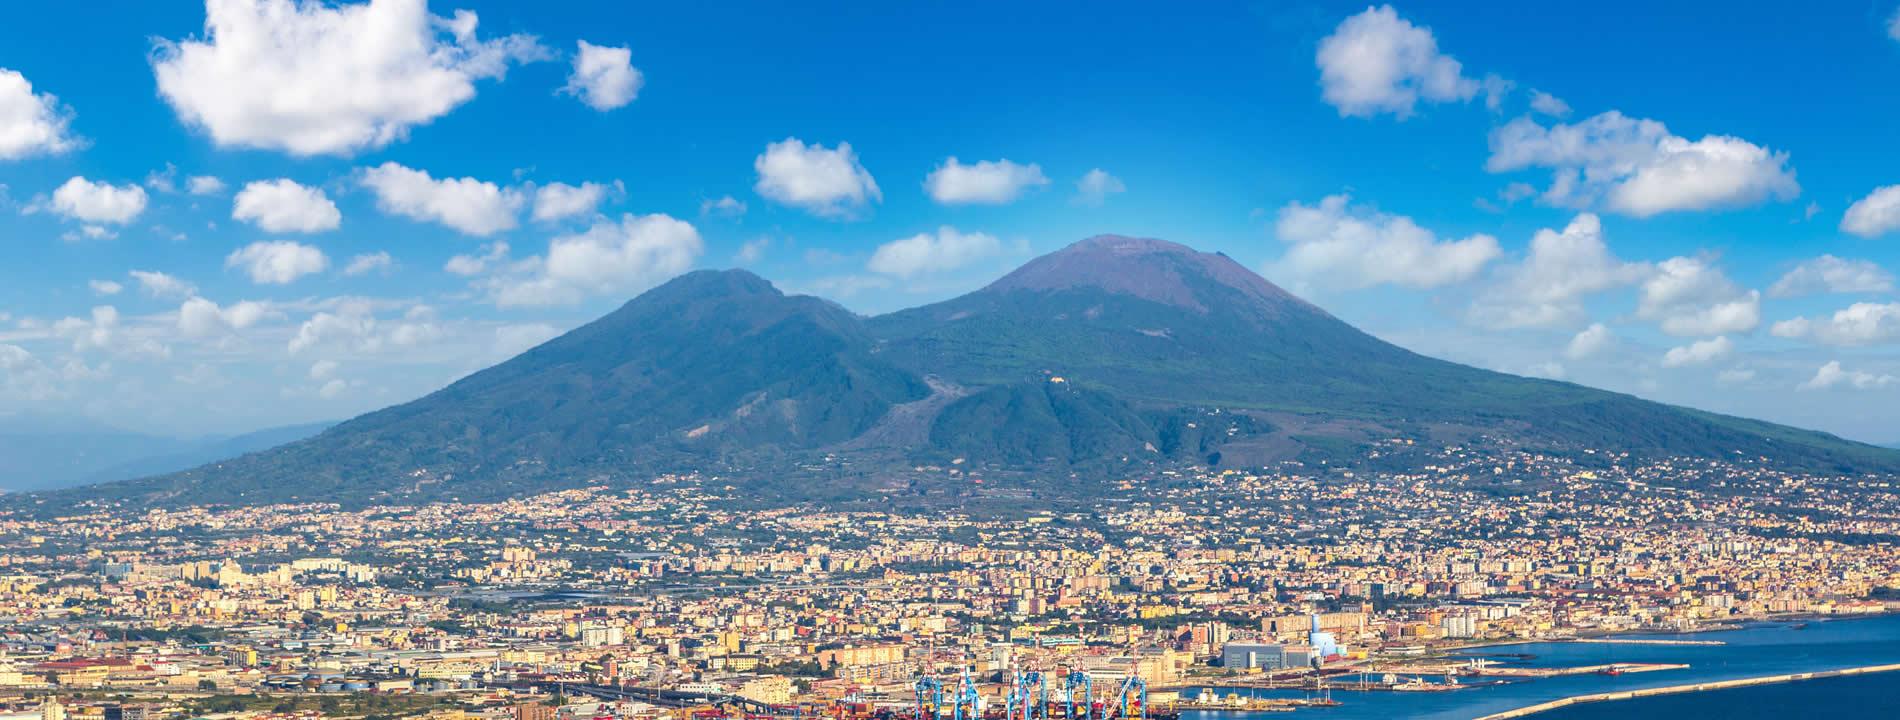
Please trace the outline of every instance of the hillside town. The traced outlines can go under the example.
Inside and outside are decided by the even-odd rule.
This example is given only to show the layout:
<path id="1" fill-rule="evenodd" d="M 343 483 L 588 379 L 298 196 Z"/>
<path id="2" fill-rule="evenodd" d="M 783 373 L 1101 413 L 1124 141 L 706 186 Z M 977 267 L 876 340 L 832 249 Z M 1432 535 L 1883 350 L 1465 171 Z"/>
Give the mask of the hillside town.
<path id="1" fill-rule="evenodd" d="M 452 502 L 352 510 L 322 505 L 55 512 L 0 518 L 0 705 L 14 717 L 47 720 L 340 717 L 520 720 L 810 714 L 915 716 L 925 685 L 974 696 L 972 712 L 1015 713 L 1024 675 L 1087 679 L 1087 700 L 1131 714 L 1124 690 L 1138 688 L 1142 715 L 1191 699 L 1193 688 L 1252 681 L 1309 687 L 1489 643 L 1727 627 L 1751 619 L 1879 614 L 1900 607 L 1900 499 L 1889 479 L 1809 476 L 1712 461 L 1643 462 L 1447 447 L 1407 474 L 1288 465 L 1268 472 L 1164 470 L 1113 484 L 1088 506 L 948 504 L 938 514 L 804 503 L 763 509 L 717 478 L 674 475 L 635 485 L 576 489 L 487 504 Z"/>

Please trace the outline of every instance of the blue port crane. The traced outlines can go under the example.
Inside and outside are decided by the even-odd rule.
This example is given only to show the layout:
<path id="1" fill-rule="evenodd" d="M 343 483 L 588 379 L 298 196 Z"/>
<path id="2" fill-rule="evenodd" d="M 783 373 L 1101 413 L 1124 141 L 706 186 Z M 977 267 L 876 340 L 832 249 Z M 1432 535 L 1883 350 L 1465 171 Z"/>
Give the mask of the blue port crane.
<path id="1" fill-rule="evenodd" d="M 942 720 L 942 711 L 943 689 L 941 682 L 934 677 L 922 676 L 915 682 L 916 710 L 916 720 Z"/>
<path id="2" fill-rule="evenodd" d="M 1146 681 L 1138 676 L 1130 676 L 1120 685 L 1113 710 L 1116 714 L 1117 720 L 1128 720 L 1132 718 L 1139 720 L 1145 720 L 1148 701 Z"/>
<path id="3" fill-rule="evenodd" d="M 1036 671 L 1017 672 L 1008 692 L 1004 720 L 1045 720 L 1047 705 L 1047 688 L 1041 673 Z"/>
<path id="4" fill-rule="evenodd" d="M 954 720 L 981 720 L 980 696 L 975 683 L 966 668 L 963 672 L 954 699 Z"/>
<path id="5" fill-rule="evenodd" d="M 1067 716 L 1069 720 L 1087 719 L 1093 717 L 1092 694 L 1092 680 L 1086 672 L 1075 670 L 1068 675 L 1065 685 L 1065 692 L 1067 708 Z M 1076 691 L 1080 688 L 1080 704 L 1083 711 L 1082 716 L 1076 713 L 1078 699 Z"/>

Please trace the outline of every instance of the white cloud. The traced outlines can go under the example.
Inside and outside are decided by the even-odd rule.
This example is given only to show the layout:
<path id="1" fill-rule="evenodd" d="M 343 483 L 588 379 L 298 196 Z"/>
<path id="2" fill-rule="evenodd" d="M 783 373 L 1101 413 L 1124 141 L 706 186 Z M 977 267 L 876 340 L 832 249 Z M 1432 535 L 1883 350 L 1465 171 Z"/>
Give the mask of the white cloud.
<path id="1" fill-rule="evenodd" d="M 727 217 L 740 217 L 746 213 L 747 207 L 745 203 L 736 199 L 728 194 L 719 198 L 702 200 L 699 213 L 703 216 L 716 214 Z"/>
<path id="2" fill-rule="evenodd" d="M 92 182 L 81 176 L 74 176 L 55 190 L 51 198 L 51 210 L 66 217 L 90 223 L 103 223 L 126 224 L 140 215 L 146 208 L 148 197 L 144 189 L 136 184 L 116 186 L 103 182 Z"/>
<path id="3" fill-rule="evenodd" d="M 457 179 L 434 179 L 427 172 L 409 168 L 387 161 L 380 166 L 361 170 L 360 181 L 377 196 L 377 205 L 382 211 L 422 221 L 436 222 L 468 235 L 486 236 L 517 227 L 516 215 L 526 200 L 519 191 L 466 177 Z"/>
<path id="4" fill-rule="evenodd" d="M 752 264 L 762 259 L 766 250 L 770 244 L 770 237 L 761 237 L 744 242 L 734 258 L 739 264 Z"/>
<path id="5" fill-rule="evenodd" d="M 1542 200 L 1559 206 L 1584 207 L 1599 203 L 1612 210 L 1640 218 L 1681 210 L 1703 210 L 1754 205 L 1772 198 L 1787 200 L 1801 192 L 1786 155 L 1731 136 L 1710 135 L 1693 142 L 1670 133 L 1661 122 L 1630 118 L 1614 110 L 1571 124 L 1555 124 L 1547 129 L 1528 116 L 1512 121 L 1491 133 L 1488 171 L 1509 172 L 1538 167 L 1552 169 L 1553 179 Z"/>
<path id="6" fill-rule="evenodd" d="M 1707 365 L 1728 357 L 1733 352 L 1733 343 L 1724 335 L 1712 339 L 1699 341 L 1686 345 L 1672 348 L 1665 353 L 1661 365 L 1666 368 L 1674 368 Z"/>
<path id="7" fill-rule="evenodd" d="M 881 192 L 848 143 L 840 143 L 834 150 L 815 144 L 808 146 L 797 138 L 788 138 L 783 141 L 769 144 L 765 152 L 756 158 L 754 166 L 758 176 L 755 189 L 761 196 L 778 203 L 803 209 L 821 217 L 850 217 L 869 203 L 881 201 Z"/>
<path id="8" fill-rule="evenodd" d="M 280 316 L 265 305 L 254 301 L 244 301 L 222 308 L 216 303 L 201 297 L 194 296 L 184 301 L 178 312 L 178 327 L 188 337 L 208 337 L 251 327 L 269 317 Z"/>
<path id="9" fill-rule="evenodd" d="M 1567 375 L 1567 371 L 1562 363 L 1555 361 L 1546 361 L 1527 366 L 1523 374 L 1529 377 L 1533 377 L 1554 380 L 1563 380 Z"/>
<path id="10" fill-rule="evenodd" d="M 1289 248 L 1275 265 L 1279 273 L 1302 281 L 1321 281 L 1337 287 L 1358 288 L 1386 284 L 1417 288 L 1437 287 L 1469 279 L 1501 253 L 1496 238 L 1480 234 L 1457 240 L 1442 240 L 1407 217 L 1387 215 L 1362 207 L 1351 206 L 1347 195 L 1333 195 L 1313 207 L 1291 202 L 1280 211 L 1274 232 Z"/>
<path id="11" fill-rule="evenodd" d="M 78 229 L 62 233 L 61 240 L 68 242 L 78 242 L 84 240 L 92 240 L 113 239 L 119 237 L 117 232 L 98 225 L 85 225 Z"/>
<path id="12" fill-rule="evenodd" d="M 558 182 L 541 186 L 535 190 L 532 215 L 535 221 L 552 221 L 594 213 L 607 194 L 608 186 L 599 183 L 585 182 L 578 186 Z"/>
<path id="13" fill-rule="evenodd" d="M 1025 189 L 1050 183 L 1037 164 L 1021 165 L 1006 159 L 994 161 L 980 161 L 972 165 L 963 165 L 954 157 L 949 157 L 945 162 L 929 174 L 925 181 L 925 190 L 937 203 L 946 205 L 967 204 L 1006 204 L 1018 198 Z"/>
<path id="14" fill-rule="evenodd" d="M 1466 101 L 1478 94 L 1480 82 L 1464 76 L 1460 62 L 1439 52 L 1433 31 L 1401 19 L 1391 5 L 1382 5 L 1346 19 L 1319 45 L 1316 61 L 1321 72 L 1322 99 L 1337 108 L 1341 116 L 1369 117 L 1388 112 L 1402 118 L 1412 115 L 1419 100 L 1431 102 Z"/>
<path id="15" fill-rule="evenodd" d="M 982 233 L 963 233 L 950 226 L 942 226 L 935 234 L 925 233 L 879 245 L 866 265 L 868 269 L 877 273 L 908 278 L 920 274 L 953 270 L 998 254 L 1002 251 L 1002 244 L 996 237 Z"/>
<path id="16" fill-rule="evenodd" d="M 1737 367 L 1721 371 L 1717 376 L 1717 381 L 1726 384 L 1736 384 L 1745 383 L 1754 379 L 1757 373 L 1754 370 L 1746 368 Z"/>
<path id="17" fill-rule="evenodd" d="M 1842 231 L 1869 238 L 1900 230 L 1900 184 L 1880 187 L 1850 206 L 1844 215 L 1839 227 Z"/>
<path id="18" fill-rule="evenodd" d="M 226 187 L 224 182 L 215 176 L 193 176 L 187 179 L 187 190 L 190 194 L 198 196 L 213 195 L 222 192 Z"/>
<path id="19" fill-rule="evenodd" d="M 1552 95 L 1542 91 L 1532 90 L 1530 105 L 1533 111 L 1552 117 L 1559 118 L 1568 116 L 1572 110 L 1566 102 Z"/>
<path id="20" fill-rule="evenodd" d="M 203 38 L 157 41 L 152 60 L 160 95 L 186 124 L 202 129 L 220 146 L 282 150 L 296 155 L 345 154 L 382 147 L 406 136 L 410 128 L 432 122 L 475 96 L 475 80 L 501 78 L 512 63 L 546 59 L 550 54 L 530 35 L 514 35 L 487 41 L 476 38 L 477 15 L 459 10 L 449 19 L 429 14 L 425 0 L 372 0 L 366 4 L 337 4 L 289 0 L 212 0 L 208 5 Z"/>
<path id="21" fill-rule="evenodd" d="M 1498 328 L 1548 327 L 1578 324 L 1585 315 L 1583 302 L 1590 295 L 1640 282 L 1652 271 L 1647 265 L 1622 261 L 1611 253 L 1605 240 L 1600 219 L 1592 213 L 1578 214 L 1563 230 L 1541 229 L 1533 237 L 1528 254 L 1522 262 L 1501 270 L 1498 283 L 1481 293 L 1471 308 L 1471 320 L 1481 325 Z"/>
<path id="22" fill-rule="evenodd" d="M 61 154 L 79 146 L 81 142 L 70 133 L 71 110 L 62 106 L 54 95 L 44 93 L 36 94 L 30 82 L 20 72 L 0 67 L 0 160 L 14 160 L 37 155 Z"/>
<path id="23" fill-rule="evenodd" d="M 1844 369 L 1839 361 L 1830 361 L 1818 369 L 1813 377 L 1798 387 L 1803 390 L 1823 390 L 1842 385 L 1849 385 L 1857 389 L 1870 389 L 1889 386 L 1896 382 L 1896 378 L 1886 374 L 1876 374 L 1862 370 L 1848 371 Z"/>
<path id="24" fill-rule="evenodd" d="M 107 280 L 90 280 L 89 285 L 90 289 L 96 294 L 104 296 L 116 295 L 123 290 L 123 286 L 118 282 Z"/>
<path id="25" fill-rule="evenodd" d="M 253 243 L 230 254 L 226 259 L 225 266 L 229 268 L 242 268 L 254 282 L 261 284 L 288 284 L 303 276 L 321 272 L 329 267 L 329 259 L 319 248 L 291 241 L 262 241 Z"/>
<path id="26" fill-rule="evenodd" d="M 1825 293 L 1875 293 L 1892 291 L 1895 281 L 1892 275 L 1870 261 L 1841 259 L 1832 255 L 1823 255 L 1801 263 L 1784 275 L 1768 289 L 1768 297 L 1783 298 Z"/>
<path id="27" fill-rule="evenodd" d="M 583 40 L 578 42 L 578 49 L 573 61 L 573 69 L 562 92 L 576 96 L 585 104 L 598 111 L 606 111 L 625 106 L 635 100 L 644 80 L 640 71 L 632 66 L 630 48 L 597 46 Z"/>
<path id="28" fill-rule="evenodd" d="M 617 223 L 605 219 L 583 232 L 554 238 L 545 257 L 533 257 L 513 265 L 505 275 L 491 278 L 488 286 L 498 306 L 538 306 L 576 303 L 591 294 L 629 294 L 642 291 L 690 269 L 703 250 L 703 242 L 692 224 L 661 214 L 638 216 L 627 214 Z"/>
<path id="29" fill-rule="evenodd" d="M 114 306 L 97 306 L 91 310 L 90 319 L 66 317 L 54 323 L 53 329 L 57 336 L 72 340 L 74 352 L 111 348 L 120 326 L 120 314 Z"/>
<path id="30" fill-rule="evenodd" d="M 411 306 L 400 319 L 384 320 L 376 317 L 376 303 L 358 298 L 336 304 L 332 309 L 315 313 L 300 326 L 288 345 L 288 350 L 293 356 L 321 348 L 335 352 L 349 352 L 373 354 L 392 349 L 408 349 L 422 346 L 440 339 L 447 331 L 436 322 L 436 314 L 432 308 L 422 305 Z"/>
<path id="31" fill-rule="evenodd" d="M 1101 168 L 1094 168 L 1083 175 L 1077 183 L 1077 201 L 1083 205 L 1098 206 L 1104 203 L 1108 195 L 1122 193 L 1126 188 L 1121 180 Z"/>
<path id="32" fill-rule="evenodd" d="M 174 276 L 162 272 L 134 270 L 128 273 L 140 286 L 143 292 L 153 297 L 162 298 L 178 298 L 187 297 L 196 293 L 195 286 Z"/>
<path id="33" fill-rule="evenodd" d="M 1602 323 L 1594 323 L 1587 328 L 1575 335 L 1566 346 L 1565 355 L 1568 359 L 1579 360 L 1592 357 L 1608 349 L 1616 343 L 1616 336 Z"/>
<path id="34" fill-rule="evenodd" d="M 386 250 L 373 253 L 360 254 L 353 257 L 343 270 L 345 276 L 355 277 L 390 268 L 394 263 L 392 256 Z"/>
<path id="35" fill-rule="evenodd" d="M 453 274 L 464 276 L 475 276 L 483 273 L 492 265 L 503 260 L 509 255 L 510 247 L 506 242 L 496 242 L 484 246 L 484 254 L 480 255 L 459 254 L 452 257 L 445 265 L 444 270 Z"/>
<path id="36" fill-rule="evenodd" d="M 1900 9 L 1897 9 L 1888 22 L 1887 30 L 1889 37 L 1896 41 L 1900 41 Z"/>
<path id="37" fill-rule="evenodd" d="M 1825 317 L 1806 318 L 1799 317 L 1779 322 L 1772 326 L 1771 333 L 1780 337 L 1809 340 L 1826 345 L 1851 346 L 1900 341 L 1900 303 L 1856 303 Z"/>
<path id="38" fill-rule="evenodd" d="M 313 233 L 337 229 L 340 224 L 341 216 L 337 207 L 321 189 L 302 185 L 289 179 L 268 180 L 247 183 L 235 196 L 232 214 L 233 219 L 248 222 L 270 233 Z"/>
<path id="39" fill-rule="evenodd" d="M 326 380 L 332 378 L 340 365 L 337 361 L 326 359 L 313 362 L 308 372 L 308 376 L 313 380 Z"/>
<path id="40" fill-rule="evenodd" d="M 1675 257 L 1656 265 L 1656 272 L 1644 281 L 1639 296 L 1637 316 L 1658 322 L 1660 328 L 1667 334 L 1684 337 L 1709 336 L 1751 332 L 1760 324 L 1760 292 L 1738 288 L 1722 271 L 1703 258 Z"/>

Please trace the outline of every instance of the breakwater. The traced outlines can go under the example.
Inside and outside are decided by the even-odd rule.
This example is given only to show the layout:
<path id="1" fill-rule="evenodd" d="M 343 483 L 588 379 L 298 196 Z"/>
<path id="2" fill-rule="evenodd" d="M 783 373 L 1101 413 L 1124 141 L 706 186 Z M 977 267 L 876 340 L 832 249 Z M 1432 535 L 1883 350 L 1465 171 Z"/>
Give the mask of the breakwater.
<path id="1" fill-rule="evenodd" d="M 1777 675 L 1642 689 L 1573 696 L 1503 712 L 1483 716 L 1478 720 L 1505 720 L 1524 717 L 1577 704 L 1614 701 L 1656 696 L 1709 691 L 1817 679 L 1900 671 L 1900 664 L 1887 664 L 1853 668 Z"/>

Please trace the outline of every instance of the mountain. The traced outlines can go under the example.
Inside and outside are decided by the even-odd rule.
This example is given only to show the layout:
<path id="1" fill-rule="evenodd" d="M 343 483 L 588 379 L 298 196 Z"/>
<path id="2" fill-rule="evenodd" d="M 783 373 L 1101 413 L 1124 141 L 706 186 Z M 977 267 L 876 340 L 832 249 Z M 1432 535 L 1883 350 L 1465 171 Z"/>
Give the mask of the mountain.
<path id="1" fill-rule="evenodd" d="M 239 435 L 178 438 L 142 434 L 75 417 L 19 414 L 0 416 L 0 491 L 14 492 L 51 489 L 131 479 L 189 469 L 208 463 L 274 447 L 314 435 L 332 423 L 301 425 L 267 429 Z"/>
<path id="2" fill-rule="evenodd" d="M 981 290 L 948 301 L 867 319 L 818 298 L 788 295 L 744 271 L 692 272 L 649 291 L 607 316 L 420 399 L 350 420 L 309 439 L 185 472 L 90 488 L 65 497 L 177 503 L 325 500 L 354 504 L 436 498 L 495 498 L 591 483 L 638 482 L 673 470 L 714 474 L 760 493 L 832 498 L 901 487 L 928 466 L 959 466 L 1060 492 L 1081 477 L 1107 477 L 1174 465 L 1257 466 L 1284 460 L 1351 462 L 1366 460 L 1368 443 L 1395 437 L 1438 443 L 1484 441 L 1571 453 L 1600 449 L 1650 456 L 1768 458 L 1784 467 L 1832 472 L 1900 470 L 1900 454 L 1813 432 L 1670 406 L 1567 383 L 1504 375 L 1417 355 L 1363 333 L 1224 257 L 1157 240 L 1104 235 L 1036 259 Z"/>
<path id="3" fill-rule="evenodd" d="M 176 472 L 269 449 L 312 437 L 336 424 L 332 421 L 275 427 L 231 436 L 216 436 L 176 442 L 176 448 L 161 454 L 133 459 L 89 474 L 78 484 L 98 484 Z"/>
<path id="4" fill-rule="evenodd" d="M 143 434 L 114 427 L 83 418 L 32 414 L 0 414 L 0 490 L 13 492 L 64 487 L 82 483 L 93 474 L 113 466 L 155 454 L 174 451 L 180 444 L 180 440 Z"/>

